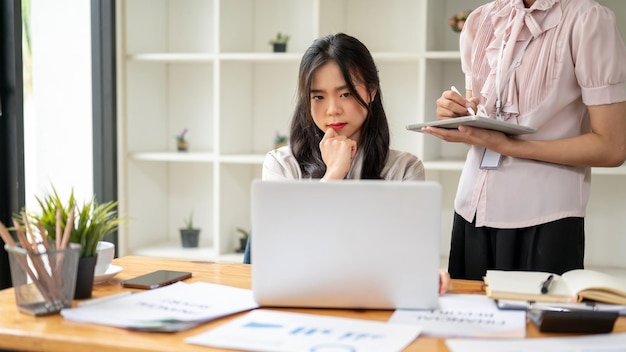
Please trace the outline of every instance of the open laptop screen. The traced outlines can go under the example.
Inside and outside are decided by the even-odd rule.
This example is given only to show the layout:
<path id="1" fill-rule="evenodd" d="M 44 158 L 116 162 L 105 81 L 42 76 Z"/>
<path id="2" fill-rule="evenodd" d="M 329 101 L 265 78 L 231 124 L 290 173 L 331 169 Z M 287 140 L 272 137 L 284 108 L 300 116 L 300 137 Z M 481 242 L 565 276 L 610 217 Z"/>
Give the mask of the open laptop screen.
<path id="1" fill-rule="evenodd" d="M 256 301 L 264 306 L 339 308 L 398 309 L 430 309 L 436 307 L 439 283 L 439 245 L 441 218 L 441 188 L 438 183 L 367 180 L 347 180 L 336 182 L 298 181 L 266 181 L 254 180 L 252 186 L 251 204 L 252 224 L 252 287 Z"/>

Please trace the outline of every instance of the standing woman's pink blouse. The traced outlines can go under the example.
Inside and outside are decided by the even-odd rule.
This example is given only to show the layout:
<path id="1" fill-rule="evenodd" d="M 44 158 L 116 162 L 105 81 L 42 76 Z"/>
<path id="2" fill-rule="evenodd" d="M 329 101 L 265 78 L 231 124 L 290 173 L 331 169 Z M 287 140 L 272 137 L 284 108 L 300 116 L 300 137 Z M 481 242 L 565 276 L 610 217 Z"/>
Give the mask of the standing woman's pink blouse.
<path id="1" fill-rule="evenodd" d="M 551 140 L 576 136 L 590 131 L 589 116 L 586 106 L 608 104 L 626 101 L 626 48 L 616 26 L 615 16 L 611 10 L 591 0 L 537 0 L 531 8 L 525 8 L 522 0 L 502 0 L 500 8 L 494 1 L 473 11 L 467 21 L 461 35 L 462 68 L 466 76 L 466 88 L 479 98 L 483 112 L 495 118 L 496 84 L 496 68 L 500 54 L 505 74 L 527 39 L 532 37 L 509 81 L 503 85 L 503 116 L 508 121 L 537 128 L 537 133 L 518 137 L 531 140 Z M 567 217 L 583 217 L 588 199 L 590 182 L 590 168 L 567 166 L 504 156 L 500 169 L 492 170 L 478 169 L 484 148 L 474 146 L 470 148 L 460 181 L 455 204 L 455 211 L 471 223 L 476 216 L 476 225 L 500 228 L 519 228 L 536 225 Z"/>

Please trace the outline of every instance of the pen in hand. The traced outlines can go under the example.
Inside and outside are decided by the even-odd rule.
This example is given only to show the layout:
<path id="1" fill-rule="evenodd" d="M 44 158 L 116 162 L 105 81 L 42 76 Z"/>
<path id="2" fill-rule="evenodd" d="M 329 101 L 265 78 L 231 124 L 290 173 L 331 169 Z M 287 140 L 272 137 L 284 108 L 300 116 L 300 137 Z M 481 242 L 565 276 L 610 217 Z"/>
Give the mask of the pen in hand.
<path id="1" fill-rule="evenodd" d="M 548 276 L 548 278 L 544 281 L 542 282 L 541 287 L 541 293 L 544 294 L 548 293 L 552 282 L 553 282 L 554 276 L 553 274 L 552 274 Z"/>
<path id="2" fill-rule="evenodd" d="M 471 107 L 467 107 L 467 109 L 468 113 L 472 116 L 475 116 L 475 112 L 474 111 Z M 451 90 L 460 95 L 463 97 L 464 97 L 455 86 L 451 86 Z"/>

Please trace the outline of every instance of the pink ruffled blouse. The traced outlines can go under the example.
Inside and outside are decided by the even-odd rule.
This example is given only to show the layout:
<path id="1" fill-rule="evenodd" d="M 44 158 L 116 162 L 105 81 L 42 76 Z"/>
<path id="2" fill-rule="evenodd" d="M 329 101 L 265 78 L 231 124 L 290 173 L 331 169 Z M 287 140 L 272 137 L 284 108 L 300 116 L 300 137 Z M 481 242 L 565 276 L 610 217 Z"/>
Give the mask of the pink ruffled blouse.
<path id="1" fill-rule="evenodd" d="M 517 137 L 532 140 L 551 140 L 576 136 L 590 131 L 589 114 L 586 106 L 608 104 L 626 101 L 626 48 L 616 25 L 614 12 L 591 0 L 537 0 L 531 8 L 525 8 L 522 0 L 502 0 L 499 8 L 495 1 L 482 6 L 471 13 L 461 34 L 462 68 L 466 76 L 466 88 L 480 98 L 479 111 L 496 118 L 496 87 L 501 86 L 501 117 L 508 121 L 537 128 L 537 133 Z M 476 225 L 498 228 L 519 228 L 536 225 L 568 217 L 584 217 L 590 186 L 590 168 L 567 166 L 511 157 L 503 157 L 501 166 L 494 170 L 484 170 L 479 168 L 484 148 L 473 146 L 469 151 L 459 184 L 454 209 L 469 222 L 476 220 Z M 507 82 L 505 76 L 513 62 L 515 66 Z M 502 69 L 500 76 L 495 72 L 499 62 Z"/>

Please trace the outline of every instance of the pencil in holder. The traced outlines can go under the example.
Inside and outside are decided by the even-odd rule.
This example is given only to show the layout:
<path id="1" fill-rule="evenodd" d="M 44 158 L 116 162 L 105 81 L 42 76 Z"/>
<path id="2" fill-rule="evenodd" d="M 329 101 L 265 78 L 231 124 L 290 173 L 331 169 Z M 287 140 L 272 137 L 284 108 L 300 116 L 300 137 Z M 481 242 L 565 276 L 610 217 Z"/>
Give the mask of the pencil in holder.
<path id="1" fill-rule="evenodd" d="M 57 313 L 62 309 L 71 307 L 74 294 L 80 250 L 80 246 L 61 249 L 55 249 L 51 246 L 40 252 L 35 250 L 27 250 L 19 246 L 11 246 L 6 243 L 5 248 L 9 255 L 9 261 L 17 306 L 20 311 L 36 316 L 47 315 Z"/>

